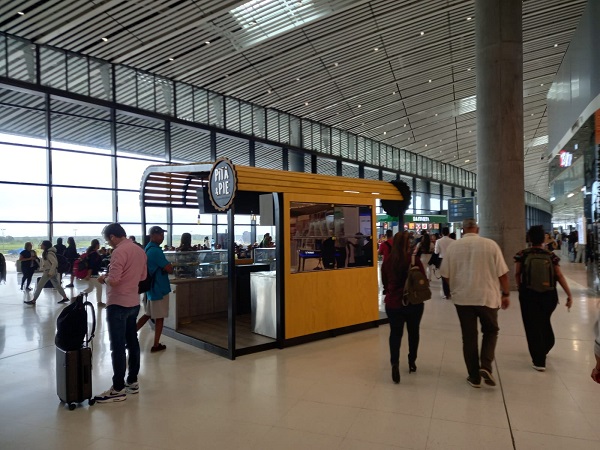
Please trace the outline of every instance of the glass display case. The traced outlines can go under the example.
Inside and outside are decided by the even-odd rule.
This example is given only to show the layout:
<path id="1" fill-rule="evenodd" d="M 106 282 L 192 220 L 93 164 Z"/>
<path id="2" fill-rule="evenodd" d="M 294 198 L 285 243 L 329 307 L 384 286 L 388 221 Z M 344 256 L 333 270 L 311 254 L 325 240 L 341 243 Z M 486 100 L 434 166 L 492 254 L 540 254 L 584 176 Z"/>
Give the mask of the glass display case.
<path id="1" fill-rule="evenodd" d="M 254 249 L 254 264 L 269 264 L 271 272 L 276 270 L 276 248 L 272 247 L 273 248 L 258 248 Z"/>
<path id="2" fill-rule="evenodd" d="M 175 278 L 203 278 L 227 275 L 228 266 L 227 257 L 227 250 L 201 250 L 199 251 L 168 251 L 164 252 L 166 259 L 174 266 L 174 270 L 173 274 Z"/>

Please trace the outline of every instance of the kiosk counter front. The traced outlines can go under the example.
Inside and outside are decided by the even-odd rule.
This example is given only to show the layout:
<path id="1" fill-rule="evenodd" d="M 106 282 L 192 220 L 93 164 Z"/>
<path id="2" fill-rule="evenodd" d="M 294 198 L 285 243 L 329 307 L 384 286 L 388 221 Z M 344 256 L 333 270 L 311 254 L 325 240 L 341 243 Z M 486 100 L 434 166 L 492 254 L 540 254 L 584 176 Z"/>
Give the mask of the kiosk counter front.
<path id="1" fill-rule="evenodd" d="M 259 211 L 262 223 L 270 215 L 277 239 L 276 248 L 256 250 L 250 265 L 236 265 L 232 244 L 222 251 L 178 252 L 166 256 L 175 262 L 177 278 L 173 278 L 170 317 L 165 320 L 165 334 L 229 358 L 271 348 L 278 348 L 378 325 L 380 319 L 378 303 L 378 265 L 374 243 L 376 199 L 402 204 L 403 196 L 395 185 L 389 182 L 280 171 L 233 165 L 226 159 L 213 163 L 148 167 L 142 180 L 142 222 L 146 228 L 145 208 L 161 206 L 199 209 L 202 213 L 227 214 L 228 242 L 234 242 L 235 215 Z M 225 207 L 210 196 L 212 211 L 207 199 L 213 192 L 230 194 Z"/>

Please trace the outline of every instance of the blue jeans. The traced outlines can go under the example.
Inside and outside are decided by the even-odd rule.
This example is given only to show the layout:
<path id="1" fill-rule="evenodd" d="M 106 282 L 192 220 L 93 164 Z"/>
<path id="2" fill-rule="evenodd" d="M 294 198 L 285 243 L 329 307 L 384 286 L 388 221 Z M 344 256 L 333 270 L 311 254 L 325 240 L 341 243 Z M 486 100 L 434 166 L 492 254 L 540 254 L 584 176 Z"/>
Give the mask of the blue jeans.
<path id="1" fill-rule="evenodd" d="M 139 305 L 132 307 L 125 307 L 118 305 L 111 305 L 106 308 L 106 316 L 110 341 L 111 357 L 113 368 L 113 388 L 118 391 L 124 389 L 125 385 L 125 374 L 127 366 L 127 360 L 125 351 L 126 345 L 129 353 L 129 371 L 127 379 L 127 383 L 133 383 L 137 381 L 140 365 L 140 348 L 137 336 L 136 322 L 140 307 Z"/>

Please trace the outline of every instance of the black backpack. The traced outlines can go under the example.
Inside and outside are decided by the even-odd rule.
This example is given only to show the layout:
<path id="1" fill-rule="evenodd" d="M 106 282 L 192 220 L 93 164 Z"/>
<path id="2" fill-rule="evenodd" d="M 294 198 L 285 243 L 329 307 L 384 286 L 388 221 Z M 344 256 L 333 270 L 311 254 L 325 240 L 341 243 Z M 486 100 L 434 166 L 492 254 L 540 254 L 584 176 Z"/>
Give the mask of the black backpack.
<path id="1" fill-rule="evenodd" d="M 552 260 L 552 253 L 545 251 L 537 252 L 527 251 L 524 254 L 524 259 L 521 270 L 522 278 L 522 286 L 529 290 L 540 293 L 554 291 L 556 287 L 556 279 L 554 266 Z"/>
<path id="2" fill-rule="evenodd" d="M 55 345 L 65 351 L 77 350 L 89 344 L 94 336 L 96 324 L 96 316 L 93 304 L 87 301 L 87 294 L 79 294 L 74 301 L 63 309 L 57 319 L 57 330 L 55 338 Z M 92 329 L 87 339 L 88 329 L 88 317 L 87 308 L 90 308 L 92 312 Z"/>
<path id="3" fill-rule="evenodd" d="M 56 254 L 56 256 L 58 264 L 57 268 L 57 272 L 61 274 L 69 273 L 70 271 L 70 265 L 69 261 L 64 255 L 60 254 Z"/>

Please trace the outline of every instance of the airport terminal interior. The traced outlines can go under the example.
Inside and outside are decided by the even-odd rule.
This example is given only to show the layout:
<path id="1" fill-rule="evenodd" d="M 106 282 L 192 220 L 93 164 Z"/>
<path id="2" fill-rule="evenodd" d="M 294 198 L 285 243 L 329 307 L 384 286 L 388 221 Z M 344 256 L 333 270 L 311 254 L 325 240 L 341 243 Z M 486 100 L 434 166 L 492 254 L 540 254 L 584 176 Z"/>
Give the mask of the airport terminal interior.
<path id="1" fill-rule="evenodd" d="M 0 247 L 6 269 L 0 273 L 0 449 L 6 449 L 590 449 L 600 449 L 600 386 L 589 377 L 595 363 L 593 326 L 600 314 L 600 65 L 599 0 L 99 0 L 6 0 L 0 6 Z M 432 298 L 425 303 L 416 373 L 408 373 L 406 334 L 401 349 L 399 385 L 390 379 L 389 333 L 374 247 L 387 230 L 438 233 L 446 225 L 461 238 L 460 203 L 480 219 L 483 234 L 498 241 L 512 274 L 514 252 L 526 246 L 525 231 L 538 224 L 563 244 L 554 248 L 573 294 L 573 307 L 568 311 L 564 291 L 552 319 L 556 340 L 543 373 L 532 369 L 516 290 L 510 290 L 510 308 L 499 312 L 500 329 L 493 371 L 499 384 L 475 389 L 467 384 L 458 317 L 453 302 L 444 298 L 439 277 L 431 280 Z M 152 354 L 153 331 L 149 324 L 139 331 L 141 355 L 140 392 L 119 403 L 78 405 L 72 410 L 58 400 L 54 338 L 61 297 L 55 289 L 45 287 L 35 306 L 26 305 L 33 292 L 20 290 L 22 274 L 16 262 L 27 241 L 38 251 L 41 240 L 74 237 L 79 254 L 96 238 L 107 248 L 101 229 L 116 221 L 141 242 L 152 224 L 163 227 L 180 284 L 170 304 L 178 306 L 161 339 L 167 350 Z M 105 305 L 97 305 L 92 367 L 94 395 L 111 387 L 112 368 Z M 223 160 L 243 186 L 221 210 L 214 202 L 209 171 Z M 86 288 L 87 282 L 64 275 L 62 282 L 70 299 Z M 185 232 L 191 235 L 194 252 L 174 252 Z M 256 294 L 249 288 L 262 276 L 268 288 Z M 372 258 L 355 254 L 367 242 Z M 258 303 L 267 319 L 257 316 Z"/>
<path id="2" fill-rule="evenodd" d="M 464 381 L 467 375 L 462 355 L 460 327 L 453 303 L 442 299 L 441 281 L 432 282 L 433 298 L 425 303 L 416 373 L 407 372 L 405 341 L 401 350 L 401 384 L 393 384 L 389 374 L 388 325 L 280 350 L 276 349 L 240 357 L 232 361 L 169 338 L 162 338 L 167 350 L 150 354 L 153 332 L 148 326 L 140 331 L 141 357 L 140 392 L 119 403 L 83 405 L 71 412 L 59 401 L 55 393 L 54 340 L 56 318 L 62 308 L 55 303 L 61 298 L 53 289 L 46 289 L 35 308 L 23 308 L 22 299 L 29 294 L 19 291 L 17 274 L 10 273 L 6 285 L 0 286 L 0 377 L 2 388 L 0 415 L 0 447 L 4 449 L 300 449 L 557 449 L 599 449 L 600 389 L 589 377 L 594 363 L 592 326 L 598 311 L 598 298 L 588 291 L 584 264 L 570 263 L 565 257 L 560 261 L 576 300 L 569 313 L 564 305 L 565 295 L 561 292 L 561 303 L 552 317 L 557 343 L 548 358 L 546 373 L 532 370 L 516 293 L 511 293 L 511 307 L 499 313 L 500 330 L 494 370 L 499 386 L 474 389 Z M 104 309 L 97 310 L 98 332 L 93 342 L 93 381 L 95 394 L 109 387 L 112 373 Z M 78 281 L 75 290 L 86 284 Z"/>

